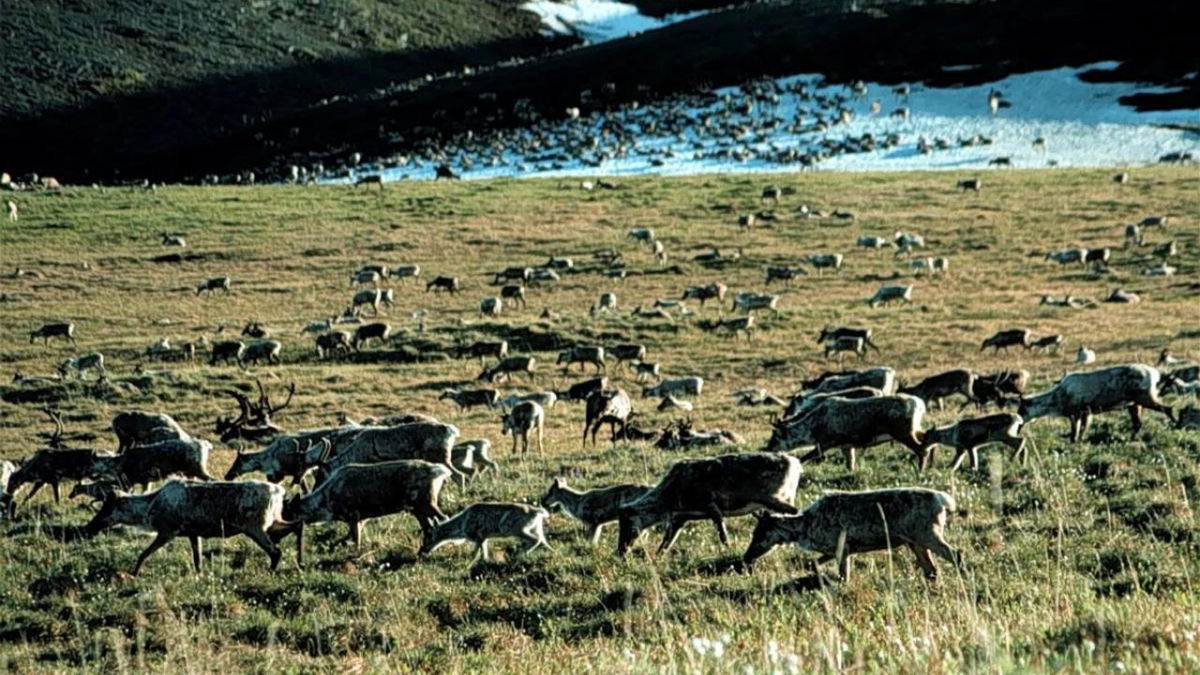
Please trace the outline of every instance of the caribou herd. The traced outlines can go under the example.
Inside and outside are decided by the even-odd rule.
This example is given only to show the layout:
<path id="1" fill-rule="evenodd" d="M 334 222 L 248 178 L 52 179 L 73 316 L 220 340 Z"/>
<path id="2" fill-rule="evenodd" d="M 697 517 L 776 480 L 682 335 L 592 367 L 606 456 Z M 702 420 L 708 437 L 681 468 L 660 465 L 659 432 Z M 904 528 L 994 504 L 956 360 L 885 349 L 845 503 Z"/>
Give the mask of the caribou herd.
<path id="1" fill-rule="evenodd" d="M 468 494 L 476 480 L 501 471 L 488 438 L 462 438 L 458 426 L 415 412 L 291 432 L 276 422 L 297 394 L 293 383 L 282 404 L 274 404 L 267 387 L 258 381 L 256 397 L 231 388 L 239 413 L 213 422 L 219 441 L 239 449 L 231 467 L 218 479 L 208 468 L 213 446 L 161 412 L 125 411 L 111 419 L 116 452 L 72 447 L 59 413 L 44 409 L 54 426 L 45 446 L 19 462 L 0 462 L 0 496 L 8 518 L 18 518 L 18 493 L 30 486 L 25 502 L 48 484 L 59 501 L 62 482 L 77 483 L 71 496 L 85 496 L 101 504 L 85 530 L 90 536 L 115 525 L 134 525 L 157 533 L 133 566 L 135 575 L 149 556 L 178 535 L 189 538 L 195 568 L 200 569 L 203 538 L 245 535 L 266 553 L 273 570 L 283 558 L 280 542 L 293 535 L 301 565 L 307 524 L 345 522 L 354 545 L 362 542 L 364 521 L 399 513 L 411 513 L 420 525 L 422 558 L 450 543 L 470 543 L 484 559 L 490 539 L 516 538 L 524 552 L 551 547 L 544 528 L 552 513 L 561 512 L 584 525 L 586 539 L 597 546 L 605 524 L 618 524 L 616 552 L 624 556 L 647 530 L 661 526 L 660 554 L 670 549 L 688 521 L 708 521 L 728 545 L 727 519 L 753 514 L 759 519 L 740 565 L 746 572 L 775 546 L 791 544 L 837 562 L 841 579 L 849 577 L 849 555 L 905 545 L 927 578 L 937 577 L 934 555 L 962 570 L 964 557 L 944 538 L 948 515 L 957 509 L 951 493 L 914 487 L 825 494 L 804 508 L 795 503 L 806 465 L 840 449 L 850 472 L 857 469 L 859 451 L 890 443 L 909 451 L 915 472 L 931 470 L 937 447 L 953 449 L 952 472 L 967 460 L 978 470 L 983 446 L 1003 445 L 1023 464 L 1032 441 L 1023 430 L 1040 417 L 1066 417 L 1072 442 L 1085 440 L 1093 415 L 1128 410 L 1133 438 L 1142 430 L 1142 409 L 1155 411 L 1182 427 L 1200 427 L 1200 415 L 1193 406 L 1177 411 L 1163 400 L 1169 394 L 1195 395 L 1200 372 L 1164 351 L 1158 367 L 1134 363 L 1067 373 L 1043 392 L 1029 391 L 1030 373 L 1019 369 L 981 372 L 959 366 L 913 382 L 886 365 L 831 371 L 803 380 L 791 397 L 779 398 L 758 387 L 731 392 L 740 406 L 780 406 L 783 412 L 760 429 L 769 439 L 756 449 L 730 429 L 696 429 L 689 415 L 659 430 L 640 427 L 639 402 L 657 398 L 659 410 L 687 411 L 714 386 L 702 375 L 665 376 L 645 343 L 562 344 L 553 363 L 566 376 L 575 367 L 584 379 L 561 388 L 504 395 L 493 383 L 532 382 L 550 360 L 511 352 L 508 339 L 457 344 L 457 356 L 480 360 L 475 384 L 445 388 L 436 397 L 462 414 L 475 409 L 492 410 L 497 431 L 512 438 L 511 457 L 544 452 L 548 418 L 573 414 L 582 419 L 581 445 L 594 447 L 605 424 L 609 441 L 678 452 L 716 447 L 721 454 L 680 458 L 651 484 L 613 484 L 575 490 L 560 475 L 536 503 L 477 502 L 448 517 L 439 503 L 445 488 Z M 395 332 L 381 317 L 399 303 L 394 289 L 379 287 L 388 280 L 420 279 L 421 266 L 368 264 L 348 273 L 353 292 L 344 311 L 307 325 L 319 360 L 334 360 L 390 344 Z M 720 318 L 694 319 L 693 327 L 754 338 L 755 316 L 787 321 L 781 295 L 729 291 L 725 282 L 684 286 L 678 295 L 632 311 L 635 321 L 688 319 L 711 302 Z M 284 344 L 254 320 L 239 337 L 175 348 L 164 338 L 147 349 L 146 358 L 194 358 L 198 347 L 210 350 L 209 364 L 283 364 Z M 490 275 L 499 290 L 481 301 L 478 314 L 488 319 L 524 306 L 538 285 L 553 284 L 581 268 L 570 258 L 552 257 L 544 266 L 510 265 Z M 885 357 L 877 332 L 860 324 L 815 328 L 816 353 L 827 359 Z M 769 264 L 764 285 L 809 274 L 842 273 L 845 255 L 822 252 L 788 264 Z M 1063 335 L 1036 336 L 1029 328 L 1012 326 L 982 339 L 980 350 L 1058 349 Z M 927 247 L 921 234 L 897 231 L 894 236 L 861 235 L 856 244 L 873 251 L 894 247 L 897 258 Z M 1108 248 L 1055 250 L 1044 257 L 1051 262 L 1099 267 L 1110 264 L 1112 253 Z M 64 361 L 54 382 L 89 372 L 106 378 L 103 354 L 88 352 Z M 71 322 L 57 322 L 30 331 L 30 343 L 87 339 Z M 881 285 L 864 304 L 914 303 L 914 283 Z M 652 250 L 656 266 L 666 265 L 666 248 L 650 228 L 632 228 L 626 239 Z M 714 250 L 692 261 L 717 270 L 742 257 L 742 250 Z M 623 255 L 609 250 L 595 256 L 607 279 L 623 279 Z M 942 427 L 928 424 L 925 415 L 954 399 L 960 418 Z M 435 275 L 424 292 L 464 293 L 460 276 Z M 200 281 L 195 294 L 235 293 L 228 275 Z M 617 294 L 606 290 L 591 308 L 591 316 L 620 312 Z M 916 273 L 949 274 L 948 258 L 914 260 Z M 1129 246 L 1142 245 L 1142 229 L 1165 226 L 1166 217 L 1150 217 L 1133 226 Z M 645 386 L 633 393 L 616 383 L 620 373 Z M 787 192 L 770 185 L 761 196 L 777 204 Z M 183 238 L 163 233 L 163 246 L 184 246 Z M 979 180 L 965 180 L 957 188 L 979 192 Z"/>

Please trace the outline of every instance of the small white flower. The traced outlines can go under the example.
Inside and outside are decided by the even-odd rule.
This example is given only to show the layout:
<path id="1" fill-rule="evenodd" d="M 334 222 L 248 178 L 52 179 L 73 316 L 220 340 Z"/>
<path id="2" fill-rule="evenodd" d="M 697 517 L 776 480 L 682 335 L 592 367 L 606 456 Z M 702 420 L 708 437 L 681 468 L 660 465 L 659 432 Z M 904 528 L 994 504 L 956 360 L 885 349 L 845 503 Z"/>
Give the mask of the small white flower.
<path id="1" fill-rule="evenodd" d="M 722 658 L 724 654 L 725 646 L 722 642 L 718 641 L 711 641 L 710 644 L 710 649 L 714 658 L 718 659 Z"/>

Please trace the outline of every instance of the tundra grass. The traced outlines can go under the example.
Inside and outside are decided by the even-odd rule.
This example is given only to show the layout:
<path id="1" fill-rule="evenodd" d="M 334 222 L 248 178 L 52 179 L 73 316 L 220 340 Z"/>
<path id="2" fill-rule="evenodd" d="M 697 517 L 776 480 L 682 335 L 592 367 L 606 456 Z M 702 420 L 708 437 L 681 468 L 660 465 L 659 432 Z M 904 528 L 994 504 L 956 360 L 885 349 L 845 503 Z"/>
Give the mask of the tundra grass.
<path id="1" fill-rule="evenodd" d="M 444 358 L 459 341 L 502 337 L 540 362 L 534 378 L 502 389 L 562 387 L 580 377 L 554 368 L 554 344 L 643 342 L 668 376 L 702 375 L 707 382 L 691 416 L 698 427 L 729 427 L 747 439 L 741 450 L 761 449 L 777 409 L 736 407 L 729 391 L 755 385 L 786 397 L 801 379 L 838 366 L 820 355 L 814 338 L 823 324 L 870 325 L 882 350 L 865 363 L 891 365 L 908 381 L 952 367 L 1029 369 L 1039 390 L 1070 370 L 1079 345 L 1096 350 L 1100 364 L 1154 361 L 1160 348 L 1199 357 L 1200 176 L 1187 169 L 1136 169 L 1129 185 L 1113 185 L 1106 170 L 988 172 L 981 194 L 956 192 L 953 173 L 627 178 L 620 190 L 588 192 L 567 180 L 394 184 L 382 192 L 336 187 L 69 189 L 53 194 L 16 194 L 23 218 L 0 226 L 2 269 L 37 272 L 0 281 L 0 357 L 3 373 L 48 374 L 65 358 L 96 349 L 105 355 L 110 380 L 137 387 L 100 390 L 89 384 L 0 386 L 0 458 L 21 459 L 39 447 L 43 404 L 62 410 L 74 446 L 116 448 L 107 423 L 116 411 L 133 408 L 169 412 L 196 435 L 212 438 L 213 418 L 234 411 L 228 389 L 250 390 L 257 378 L 277 396 L 294 381 L 297 397 L 276 421 L 290 430 L 333 424 L 341 411 L 355 417 L 421 410 L 460 427 L 464 438 L 490 437 L 503 472 L 442 494 L 445 512 L 479 500 L 537 500 L 557 475 L 580 489 L 627 481 L 650 482 L 687 453 L 629 444 L 581 448 L 582 406 L 561 404 L 549 411 L 545 455 L 513 456 L 493 410 L 462 413 L 435 398 L 446 387 L 473 385 L 479 363 Z M 1195 509 L 1200 479 L 1200 435 L 1173 429 L 1151 412 L 1143 436 L 1130 443 L 1125 414 L 1099 416 L 1085 443 L 1066 444 L 1063 420 L 1041 420 L 1026 428 L 1036 445 L 1024 467 L 986 450 L 982 470 L 950 474 L 945 451 L 931 471 L 918 476 L 904 450 L 890 445 L 867 449 L 852 475 L 836 455 L 805 467 L 798 504 L 826 490 L 921 485 L 950 491 L 961 506 L 946 536 L 966 557 L 965 575 L 946 568 L 936 586 L 921 580 L 907 551 L 858 556 L 850 583 L 829 582 L 806 571 L 807 553 L 778 549 L 747 576 L 732 569 L 748 541 L 753 519 L 731 521 L 731 547 L 722 549 L 708 524 L 693 524 L 667 556 L 648 555 L 652 539 L 625 561 L 616 557 L 613 526 L 594 549 L 566 516 L 553 515 L 547 535 L 554 548 L 522 559 L 502 545 L 494 561 L 471 565 L 471 551 L 449 548 L 418 561 L 419 529 L 409 515 L 372 521 L 359 551 L 340 543 L 344 525 L 312 527 L 306 568 L 298 571 L 291 549 L 277 574 L 245 538 L 209 542 L 205 572 L 192 574 L 187 544 L 179 540 L 151 558 L 138 578 L 127 575 L 149 535 L 121 528 L 87 540 L 76 535 L 90 508 L 40 494 L 0 529 L 0 667 L 9 669 L 540 672 L 744 672 L 1179 671 L 1200 670 L 1199 531 Z M 458 275 L 465 291 L 457 296 L 424 293 L 422 284 L 394 284 L 399 301 L 382 316 L 398 333 L 394 343 L 342 361 L 319 361 L 301 328 L 349 303 L 349 273 L 364 263 L 420 263 L 424 276 Z M 763 267 L 821 252 L 845 253 L 844 270 L 770 288 L 782 296 L 780 316 L 758 315 L 755 339 L 735 341 L 701 332 L 692 320 L 634 320 L 630 310 L 719 279 L 734 291 L 763 291 Z M 584 271 L 530 292 L 529 307 L 483 321 L 476 310 L 495 270 L 567 254 L 585 269 L 598 248 L 622 250 L 632 272 L 656 269 L 649 249 L 624 238 L 629 227 L 652 227 L 683 274 L 631 274 L 623 282 Z M 268 326 L 285 345 L 282 365 L 249 367 L 144 362 L 150 343 L 235 335 L 252 318 Z M 899 231 L 924 234 L 930 254 L 951 259 L 948 277 L 914 279 L 904 258 L 854 248 L 857 236 Z M 1175 238 L 1181 248 L 1175 277 L 1145 277 L 1150 248 L 1122 248 L 1123 224 L 1151 214 L 1171 214 L 1167 229 L 1147 232 L 1149 244 Z M 979 342 L 996 330 L 1014 327 L 1066 336 L 1062 354 L 979 353 Z M 1044 252 L 1071 245 L 1114 247 L 1105 273 L 1044 262 Z M 792 188 L 767 227 L 741 232 L 737 213 L 761 209 L 757 196 L 768 181 Z M 1102 299 L 1116 286 L 1138 292 L 1143 302 L 1075 310 L 1038 306 L 1041 294 Z M 79 346 L 29 344 L 27 332 L 52 319 L 76 322 Z M 915 283 L 913 305 L 870 309 L 865 300 L 884 283 Z M 690 257 L 712 247 L 744 254 L 722 272 L 699 267 Z M 195 283 L 218 274 L 233 278 L 231 295 L 195 296 Z M 799 205 L 853 211 L 854 220 L 792 218 Z M 606 290 L 619 295 L 620 312 L 591 318 L 586 309 Z M 673 418 L 639 398 L 640 425 L 659 428 Z M 158 243 L 163 230 L 185 236 L 187 249 L 166 249 Z M 223 475 L 234 452 L 221 446 L 209 465 Z M 610 371 L 616 383 L 640 394 L 630 372 Z M 956 401 L 925 423 L 946 423 L 958 414 Z M 697 318 L 715 318 L 718 309 L 693 307 Z M 545 307 L 562 318 L 538 320 Z M 412 314 L 425 311 L 424 332 Z"/>

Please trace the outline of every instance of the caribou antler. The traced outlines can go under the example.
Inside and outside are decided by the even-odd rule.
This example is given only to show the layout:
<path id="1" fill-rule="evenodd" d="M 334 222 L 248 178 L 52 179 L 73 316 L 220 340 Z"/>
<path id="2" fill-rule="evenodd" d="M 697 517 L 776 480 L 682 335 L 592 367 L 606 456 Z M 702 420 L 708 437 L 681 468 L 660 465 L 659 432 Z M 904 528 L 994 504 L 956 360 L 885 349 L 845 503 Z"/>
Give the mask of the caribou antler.
<path id="1" fill-rule="evenodd" d="M 296 386 L 294 382 L 290 383 L 287 398 L 282 405 L 277 406 L 273 406 L 260 381 L 256 380 L 260 393 L 260 404 L 263 416 L 267 418 L 288 407 L 293 399 L 296 390 Z"/>
<path id="2" fill-rule="evenodd" d="M 272 437 L 283 430 L 271 422 L 271 416 L 289 405 L 295 393 L 295 383 L 290 384 L 288 396 L 283 404 L 276 406 L 271 404 L 269 396 L 261 382 L 256 380 L 259 396 L 257 403 L 253 403 L 245 394 L 232 390 L 225 392 L 237 401 L 239 408 L 239 416 L 231 421 L 223 416 L 216 420 L 216 430 L 221 436 L 222 441 L 227 443 L 233 439 L 260 440 Z"/>
<path id="3" fill-rule="evenodd" d="M 248 421 L 251 416 L 251 404 L 246 396 L 236 391 L 230 391 L 226 392 L 237 401 L 239 408 L 239 416 L 229 424 L 233 426 L 239 426 Z"/>
<path id="4" fill-rule="evenodd" d="M 59 412 L 54 410 L 49 407 L 43 407 L 42 410 L 49 418 L 55 427 L 54 431 L 47 436 L 47 442 L 50 447 L 55 448 L 63 448 L 62 438 L 65 432 L 65 428 Z"/>

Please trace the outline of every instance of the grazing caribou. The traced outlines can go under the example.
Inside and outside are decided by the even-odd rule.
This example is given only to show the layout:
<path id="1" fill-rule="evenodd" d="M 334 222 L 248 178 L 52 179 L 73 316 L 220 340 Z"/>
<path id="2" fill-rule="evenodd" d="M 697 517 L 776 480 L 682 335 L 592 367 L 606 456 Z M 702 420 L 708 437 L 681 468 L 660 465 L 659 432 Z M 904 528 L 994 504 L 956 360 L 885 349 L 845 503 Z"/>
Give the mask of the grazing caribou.
<path id="1" fill-rule="evenodd" d="M 779 545 L 790 544 L 822 554 L 815 564 L 837 559 L 840 579 L 844 583 L 849 580 L 850 568 L 849 556 L 853 554 L 891 549 L 905 544 L 915 554 L 918 564 L 929 580 L 936 580 L 937 572 L 930 554 L 934 553 L 962 570 L 961 553 L 949 546 L 942 535 L 950 513 L 956 510 L 955 500 L 948 493 L 922 488 L 893 488 L 859 492 L 827 491 L 798 515 L 789 517 L 767 514 L 759 518 L 750 545 L 743 557 L 743 563 L 748 569 L 761 557 Z"/>
<path id="2" fill-rule="evenodd" d="M 602 424 L 609 423 L 611 435 L 614 443 L 618 433 L 618 425 L 624 427 L 632 413 L 632 403 L 629 395 L 623 388 L 596 391 L 589 395 L 585 403 L 585 420 L 582 436 L 581 445 L 586 446 L 588 433 L 591 432 L 593 447 L 596 443 L 596 434 Z"/>
<path id="3" fill-rule="evenodd" d="M 1069 418 L 1071 425 L 1069 439 L 1076 443 L 1087 431 L 1093 415 L 1122 408 L 1128 408 L 1132 427 L 1131 440 L 1136 438 L 1142 426 L 1140 411 L 1144 407 L 1162 413 L 1174 422 L 1175 416 L 1171 408 L 1160 402 L 1159 392 L 1162 375 L 1156 368 L 1140 364 L 1129 364 L 1067 374 L 1052 388 L 1044 392 L 1021 399 L 1019 413 L 1027 423 L 1041 417 L 1055 416 Z"/>
<path id="4" fill-rule="evenodd" d="M 659 482 L 642 496 L 621 506 L 618 510 L 620 533 L 617 551 L 623 556 L 646 529 L 661 523 L 667 523 L 659 549 L 660 553 L 670 549 L 685 523 L 694 520 L 712 520 L 722 543 L 728 545 L 728 536 L 724 522 L 724 518 L 750 514 L 761 509 L 784 514 L 798 514 L 794 501 L 802 473 L 801 462 L 790 455 L 769 453 L 740 453 L 701 459 L 682 460 L 671 466 Z"/>
<path id="5" fill-rule="evenodd" d="M 813 450 L 801 457 L 801 462 L 819 459 L 828 448 L 840 448 L 844 453 L 849 471 L 854 471 L 856 464 L 856 448 L 872 446 L 890 440 L 895 440 L 910 449 L 918 463 L 924 453 L 921 444 L 921 425 L 926 409 L 924 402 L 918 398 L 902 394 L 853 399 L 836 396 L 825 398 L 802 414 L 776 421 L 766 451 L 778 452 L 804 446 L 815 446 Z"/>

